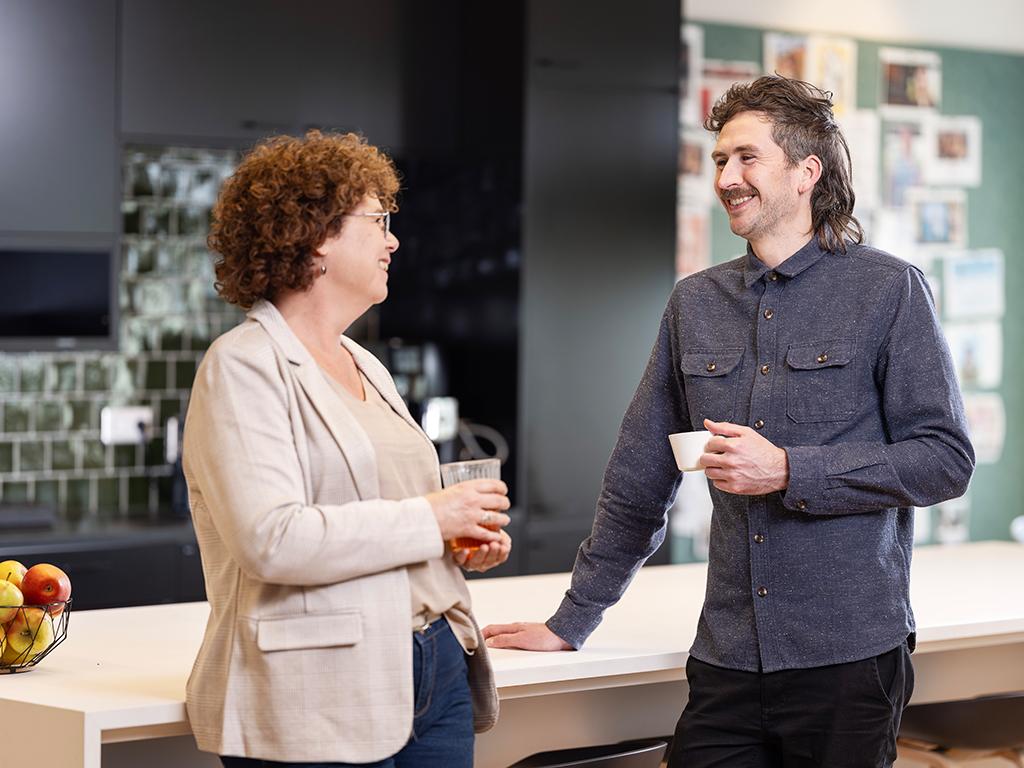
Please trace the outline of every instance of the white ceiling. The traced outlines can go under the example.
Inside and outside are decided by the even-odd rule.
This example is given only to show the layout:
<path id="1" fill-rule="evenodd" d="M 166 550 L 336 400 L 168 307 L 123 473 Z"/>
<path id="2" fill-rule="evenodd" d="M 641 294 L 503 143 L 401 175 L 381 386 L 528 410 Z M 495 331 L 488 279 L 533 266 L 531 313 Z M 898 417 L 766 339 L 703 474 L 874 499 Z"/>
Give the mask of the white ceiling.
<path id="1" fill-rule="evenodd" d="M 992 50 L 1024 55 L 1024 0 L 855 0 L 682 0 L 686 21 L 704 21 L 762 28 L 808 32 L 827 32 L 869 40 Z"/>

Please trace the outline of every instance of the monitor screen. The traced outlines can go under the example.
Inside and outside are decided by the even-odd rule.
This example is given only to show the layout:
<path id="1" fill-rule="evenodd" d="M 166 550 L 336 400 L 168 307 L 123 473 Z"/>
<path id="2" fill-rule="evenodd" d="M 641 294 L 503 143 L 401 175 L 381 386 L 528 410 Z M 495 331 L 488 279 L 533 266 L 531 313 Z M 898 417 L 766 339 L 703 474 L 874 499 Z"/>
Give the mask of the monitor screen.
<path id="1" fill-rule="evenodd" d="M 110 348 L 115 342 L 112 296 L 112 254 L 105 250 L 18 250 L 0 250 L 0 347 L 10 349 Z"/>

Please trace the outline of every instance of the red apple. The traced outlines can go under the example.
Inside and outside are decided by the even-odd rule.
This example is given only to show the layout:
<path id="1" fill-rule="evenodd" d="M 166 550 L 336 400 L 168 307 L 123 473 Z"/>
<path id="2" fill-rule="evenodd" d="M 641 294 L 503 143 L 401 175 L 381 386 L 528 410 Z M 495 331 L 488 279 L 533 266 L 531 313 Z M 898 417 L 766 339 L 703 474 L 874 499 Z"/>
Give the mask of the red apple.
<path id="1" fill-rule="evenodd" d="M 0 579 L 0 623 L 5 623 L 13 619 L 24 603 L 23 594 L 20 589 L 16 585 L 9 581 Z"/>
<path id="2" fill-rule="evenodd" d="M 50 646 L 54 639 L 53 623 L 51 618 L 42 608 L 27 607 L 19 609 L 15 617 L 7 626 L 7 647 L 2 658 L 10 664 L 9 658 L 18 659 L 15 663 L 27 661 Z"/>
<path id="3" fill-rule="evenodd" d="M 16 586 L 20 587 L 24 575 L 27 569 L 21 562 L 14 560 L 7 560 L 0 563 L 0 579 L 6 579 Z"/>
<path id="4" fill-rule="evenodd" d="M 48 563 L 42 563 L 29 568 L 23 578 L 21 588 L 26 605 L 44 605 L 60 601 L 65 601 L 71 596 L 71 581 L 65 572 L 56 566 Z M 52 615 L 59 615 L 65 607 L 61 604 L 50 608 L 48 612 Z"/>

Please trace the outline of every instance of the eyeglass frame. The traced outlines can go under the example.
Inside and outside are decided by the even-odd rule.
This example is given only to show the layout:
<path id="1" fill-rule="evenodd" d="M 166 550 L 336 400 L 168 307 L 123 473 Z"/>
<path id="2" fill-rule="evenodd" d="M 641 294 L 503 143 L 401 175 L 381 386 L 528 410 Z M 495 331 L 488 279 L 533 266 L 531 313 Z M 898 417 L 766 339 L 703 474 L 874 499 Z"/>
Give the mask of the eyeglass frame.
<path id="1" fill-rule="evenodd" d="M 384 235 L 386 239 L 390 233 L 390 223 L 391 211 L 380 211 L 378 212 L 350 213 L 343 214 L 344 216 L 363 217 L 374 217 L 378 219 L 383 219 L 384 225 Z"/>

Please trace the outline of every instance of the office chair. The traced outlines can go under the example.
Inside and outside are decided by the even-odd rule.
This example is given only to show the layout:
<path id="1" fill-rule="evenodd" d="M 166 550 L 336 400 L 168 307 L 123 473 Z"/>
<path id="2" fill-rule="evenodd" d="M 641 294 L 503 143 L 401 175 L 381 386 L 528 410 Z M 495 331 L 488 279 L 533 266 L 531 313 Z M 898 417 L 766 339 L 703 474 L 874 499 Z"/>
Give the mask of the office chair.
<path id="1" fill-rule="evenodd" d="M 667 742 L 659 739 L 624 742 L 615 744 L 550 751 L 535 754 L 515 763 L 511 768 L 658 768 L 667 750 Z"/>
<path id="2" fill-rule="evenodd" d="M 982 697 L 974 699 L 910 706 L 903 713 L 898 743 L 898 757 L 923 763 L 931 768 L 952 768 L 974 760 L 985 758 L 1003 758 L 1019 768 L 1024 768 L 1024 692 Z"/>

